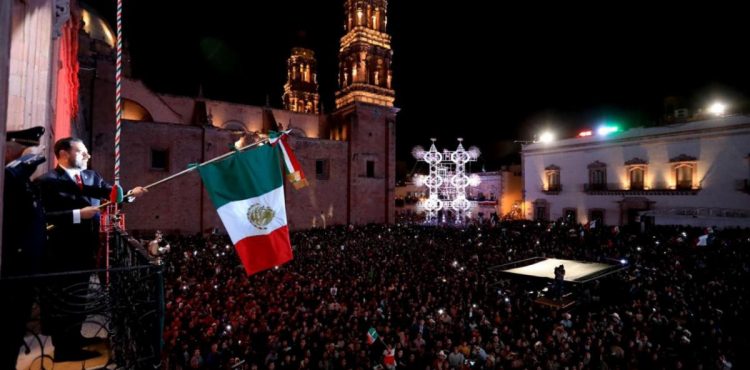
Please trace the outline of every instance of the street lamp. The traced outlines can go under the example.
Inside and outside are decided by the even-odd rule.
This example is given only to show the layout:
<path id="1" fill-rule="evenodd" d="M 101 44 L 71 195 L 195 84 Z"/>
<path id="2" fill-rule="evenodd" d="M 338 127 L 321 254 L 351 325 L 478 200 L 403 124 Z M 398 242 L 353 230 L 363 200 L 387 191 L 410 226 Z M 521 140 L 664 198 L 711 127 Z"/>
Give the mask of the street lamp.
<path id="1" fill-rule="evenodd" d="M 717 101 L 712 104 L 708 109 L 708 111 L 712 114 L 716 116 L 723 116 L 725 113 L 726 109 L 726 105 L 723 103 Z"/>
<path id="2" fill-rule="evenodd" d="M 545 144 L 551 143 L 555 138 L 555 134 L 550 131 L 543 131 L 539 136 L 539 137 L 538 141 Z"/>

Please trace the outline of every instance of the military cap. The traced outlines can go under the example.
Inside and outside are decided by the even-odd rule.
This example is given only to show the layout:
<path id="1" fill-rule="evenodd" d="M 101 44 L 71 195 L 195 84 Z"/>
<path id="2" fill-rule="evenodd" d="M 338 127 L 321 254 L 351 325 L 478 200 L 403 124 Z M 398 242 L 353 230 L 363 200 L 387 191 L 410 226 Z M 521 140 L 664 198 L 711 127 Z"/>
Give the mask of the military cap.
<path id="1" fill-rule="evenodd" d="M 16 142 L 23 145 L 28 146 L 34 146 L 39 145 L 41 136 L 45 133 L 45 128 L 41 126 L 36 126 L 31 128 L 22 130 L 12 131 L 8 131 L 6 135 L 6 141 Z"/>

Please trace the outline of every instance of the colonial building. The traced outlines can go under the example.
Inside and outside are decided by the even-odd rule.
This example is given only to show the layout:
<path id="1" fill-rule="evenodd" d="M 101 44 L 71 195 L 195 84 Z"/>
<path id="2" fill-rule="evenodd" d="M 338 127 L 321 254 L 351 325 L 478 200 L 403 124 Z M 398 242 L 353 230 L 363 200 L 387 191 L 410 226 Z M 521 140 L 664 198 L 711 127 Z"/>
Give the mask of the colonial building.
<path id="1" fill-rule="evenodd" d="M 624 225 L 636 223 L 675 224 L 709 226 L 750 226 L 750 193 L 747 185 L 750 174 L 750 116 L 729 116 L 651 128 L 637 128 L 606 136 L 593 136 L 524 145 L 522 153 L 525 192 L 524 213 L 530 219 L 568 220 L 583 223 L 595 220 L 612 225 Z"/>
<path id="2" fill-rule="evenodd" d="M 394 92 L 391 88 L 391 56 L 390 37 L 386 32 L 387 1 L 382 0 L 346 0 L 346 18 L 339 56 L 340 89 L 336 94 L 336 112 L 320 114 L 315 54 L 309 49 L 292 48 L 287 64 L 287 82 L 283 88 L 284 109 L 231 103 L 204 98 L 200 95 L 191 97 L 170 95 L 152 91 L 140 81 L 126 78 L 123 83 L 123 117 L 121 175 L 124 188 L 151 183 L 190 166 L 227 152 L 240 137 L 256 139 L 265 137 L 269 130 L 288 129 L 292 131 L 291 142 L 311 186 L 300 190 L 286 187 L 288 223 L 295 229 L 338 224 L 388 223 L 394 221 L 395 155 L 395 120 L 398 109 L 393 107 Z M 114 116 L 114 76 L 113 49 L 106 36 L 112 34 L 106 23 L 89 12 L 98 32 L 83 32 L 80 37 L 82 133 L 93 156 L 91 166 L 106 178 L 113 178 Z M 156 187 L 146 197 L 126 206 L 125 210 L 128 229 L 192 232 L 221 228 L 221 224 L 197 174 L 193 173 Z"/>

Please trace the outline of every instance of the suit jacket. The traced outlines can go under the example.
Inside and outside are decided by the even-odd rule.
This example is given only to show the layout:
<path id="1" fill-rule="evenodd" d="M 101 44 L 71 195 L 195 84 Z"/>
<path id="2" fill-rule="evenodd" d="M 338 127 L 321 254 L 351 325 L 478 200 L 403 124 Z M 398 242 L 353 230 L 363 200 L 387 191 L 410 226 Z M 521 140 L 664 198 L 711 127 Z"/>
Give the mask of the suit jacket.
<path id="1" fill-rule="evenodd" d="M 51 272 L 66 271 L 96 268 L 96 255 L 99 245 L 99 215 L 87 220 L 81 219 L 79 224 L 74 223 L 73 211 L 89 206 L 99 206 L 101 198 L 108 198 L 112 188 L 98 173 L 90 170 L 80 171 L 84 189 L 80 189 L 75 181 L 66 173 L 64 169 L 58 166 L 36 180 L 39 186 L 43 203 L 46 213 L 48 223 L 56 226 L 48 232 L 48 238 L 46 258 L 47 259 L 46 270 Z"/>

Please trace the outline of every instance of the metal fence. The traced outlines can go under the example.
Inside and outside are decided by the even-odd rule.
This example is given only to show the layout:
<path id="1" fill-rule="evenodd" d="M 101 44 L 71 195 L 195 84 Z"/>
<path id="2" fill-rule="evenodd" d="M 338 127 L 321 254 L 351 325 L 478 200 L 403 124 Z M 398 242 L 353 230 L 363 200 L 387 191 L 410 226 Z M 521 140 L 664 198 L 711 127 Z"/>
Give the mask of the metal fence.
<path id="1" fill-rule="evenodd" d="M 31 312 L 27 325 L 27 336 L 19 362 L 26 368 L 37 369 L 52 368 L 54 357 L 49 335 L 63 322 L 77 330 L 80 325 L 84 337 L 99 337 L 101 344 L 97 347 L 104 355 L 101 359 L 111 369 L 154 369 L 160 367 L 161 359 L 164 307 L 164 286 L 162 268 L 158 261 L 150 258 L 142 245 L 124 232 L 114 230 L 110 235 L 110 268 L 102 269 L 10 277 L 0 280 L 6 300 L 21 296 L 23 300 L 13 303 L 27 306 Z"/>

